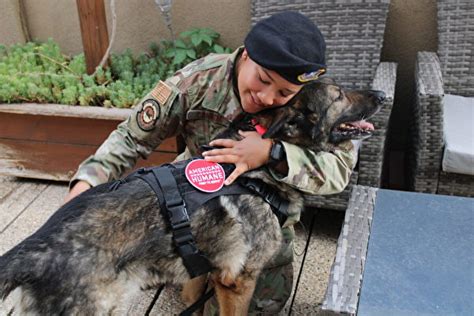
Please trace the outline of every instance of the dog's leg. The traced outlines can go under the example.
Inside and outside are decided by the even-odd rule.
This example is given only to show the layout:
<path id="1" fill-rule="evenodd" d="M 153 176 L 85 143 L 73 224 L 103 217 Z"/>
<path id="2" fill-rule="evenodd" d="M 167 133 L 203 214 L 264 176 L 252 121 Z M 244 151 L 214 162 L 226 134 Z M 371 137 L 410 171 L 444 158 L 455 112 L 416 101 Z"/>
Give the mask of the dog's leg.
<path id="1" fill-rule="evenodd" d="M 204 292 L 206 287 L 207 281 L 207 274 L 205 274 L 194 278 L 185 283 L 181 292 L 181 296 L 186 305 L 189 306 L 197 301 L 201 296 Z"/>
<path id="2" fill-rule="evenodd" d="M 219 315 L 241 315 L 243 316 L 248 314 L 248 310 L 250 303 L 256 284 L 256 278 L 255 274 L 249 273 L 244 271 L 244 272 L 235 278 L 230 277 L 229 274 L 222 273 L 213 275 L 213 278 L 215 286 L 216 295 L 219 307 Z"/>

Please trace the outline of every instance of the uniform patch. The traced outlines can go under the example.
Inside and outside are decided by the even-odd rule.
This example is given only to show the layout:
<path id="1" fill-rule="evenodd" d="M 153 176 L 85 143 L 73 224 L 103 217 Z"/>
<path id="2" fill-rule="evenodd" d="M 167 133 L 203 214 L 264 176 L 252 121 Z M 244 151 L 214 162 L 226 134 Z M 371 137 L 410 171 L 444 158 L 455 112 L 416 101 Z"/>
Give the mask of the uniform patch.
<path id="1" fill-rule="evenodd" d="M 160 116 L 160 109 L 159 105 L 157 101 L 152 99 L 148 99 L 143 101 L 141 110 L 137 114 L 137 121 L 139 128 L 145 131 L 151 131 L 155 126 L 156 122 Z"/>
<path id="2" fill-rule="evenodd" d="M 150 94 L 158 101 L 160 105 L 164 105 L 170 96 L 172 92 L 172 88 L 168 86 L 165 82 L 161 81 L 160 80 L 156 87 L 152 90 Z"/>
<path id="3" fill-rule="evenodd" d="M 319 69 L 319 70 L 307 73 L 300 74 L 297 78 L 299 82 L 304 83 L 318 79 L 321 75 L 325 73 L 327 71 L 323 68 Z"/>
<path id="4" fill-rule="evenodd" d="M 189 183 L 197 189 L 204 192 L 210 193 L 215 192 L 219 190 L 223 187 L 225 178 L 225 172 L 222 166 L 217 163 L 207 161 L 202 159 L 196 159 L 189 162 L 186 166 L 185 171 L 185 175 Z"/>

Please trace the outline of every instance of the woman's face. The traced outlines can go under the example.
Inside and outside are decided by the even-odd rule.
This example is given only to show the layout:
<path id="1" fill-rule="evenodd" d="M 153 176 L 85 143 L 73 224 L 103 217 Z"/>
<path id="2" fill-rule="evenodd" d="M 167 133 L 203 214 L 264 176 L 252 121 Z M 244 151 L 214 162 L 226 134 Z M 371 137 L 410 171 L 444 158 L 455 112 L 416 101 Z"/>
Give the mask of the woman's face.
<path id="1" fill-rule="evenodd" d="M 249 58 L 247 51 L 244 50 L 240 58 L 237 69 L 238 87 L 243 110 L 248 113 L 256 113 L 265 109 L 281 106 L 285 104 L 302 89 L 302 85 L 297 85 L 289 82 L 274 71 L 266 69 L 262 67 Z"/>

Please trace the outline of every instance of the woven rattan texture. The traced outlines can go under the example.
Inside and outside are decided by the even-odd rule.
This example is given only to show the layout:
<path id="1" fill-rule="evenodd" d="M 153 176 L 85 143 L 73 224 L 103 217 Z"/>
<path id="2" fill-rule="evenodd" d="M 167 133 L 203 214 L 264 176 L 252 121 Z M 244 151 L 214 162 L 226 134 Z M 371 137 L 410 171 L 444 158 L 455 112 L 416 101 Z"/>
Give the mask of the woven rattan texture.
<path id="1" fill-rule="evenodd" d="M 381 178 L 384 152 L 389 120 L 393 105 L 396 76 L 396 72 L 397 64 L 384 62 L 379 64 L 376 70 L 375 77 L 371 86 L 371 89 L 384 91 L 386 94 L 386 99 L 382 108 L 370 121 L 374 124 L 375 130 L 373 136 L 363 142 L 359 154 L 359 177 L 358 184 L 376 187 L 379 187 L 381 183 Z"/>
<path id="2" fill-rule="evenodd" d="M 337 246 L 336 257 L 331 269 L 329 282 L 322 308 L 324 310 L 339 313 L 354 315 L 357 309 L 358 299 L 366 258 L 369 237 L 377 189 L 364 186 L 355 186 L 351 195 L 346 213 L 344 222 Z"/>
<path id="3" fill-rule="evenodd" d="M 341 210 L 346 210 L 351 187 L 356 183 L 376 187 L 380 186 L 385 142 L 389 118 L 392 108 L 396 77 L 396 63 L 380 63 L 380 57 L 390 0 L 294 0 L 290 1 L 276 0 L 253 0 L 251 10 L 253 25 L 261 19 L 276 13 L 288 10 L 298 11 L 306 15 L 316 23 L 325 37 L 327 46 L 327 56 L 328 74 L 347 89 L 370 89 L 383 90 L 387 96 L 383 109 L 370 121 L 374 123 L 376 131 L 372 137 L 364 141 L 360 149 L 358 170 L 352 176 L 349 187 L 342 193 L 329 196 L 306 196 L 306 205 Z"/>
<path id="4" fill-rule="evenodd" d="M 444 144 L 443 139 L 443 115 L 442 100 L 443 92 L 440 69 L 439 60 L 435 53 L 427 52 L 418 52 L 417 57 L 415 74 L 417 97 L 413 116 L 414 120 L 412 124 L 412 134 L 414 146 L 413 167 L 411 173 L 414 178 L 414 189 L 419 192 L 436 193 Z"/>
<path id="5" fill-rule="evenodd" d="M 306 15 L 316 23 L 325 37 L 327 46 L 327 55 L 328 75 L 347 88 L 369 88 L 374 76 L 376 68 L 379 63 L 389 3 L 388 0 L 299 0 L 292 1 L 284 0 L 253 0 L 252 5 L 252 23 L 276 13 L 288 10 L 298 11 Z"/>
<path id="6" fill-rule="evenodd" d="M 441 172 L 444 145 L 443 136 L 443 94 L 447 93 L 474 97 L 474 0 L 438 0 L 438 30 L 439 40 L 438 55 L 432 52 L 420 52 L 417 56 L 415 74 L 417 93 L 412 116 L 414 120 L 411 125 L 411 133 L 413 141 L 413 145 L 410 156 L 410 182 L 414 191 L 449 195 L 474 196 L 474 176 L 451 173 Z"/>
<path id="7" fill-rule="evenodd" d="M 438 0 L 438 29 L 439 41 L 438 54 L 440 58 L 442 68 L 445 93 L 468 96 L 474 96 L 474 14 L 474 1 L 470 0 Z"/>
<path id="8" fill-rule="evenodd" d="M 438 194 L 447 195 L 455 195 L 469 197 L 474 197 L 474 177 L 470 175 L 458 174 L 441 171 L 439 177 L 438 190 Z"/>

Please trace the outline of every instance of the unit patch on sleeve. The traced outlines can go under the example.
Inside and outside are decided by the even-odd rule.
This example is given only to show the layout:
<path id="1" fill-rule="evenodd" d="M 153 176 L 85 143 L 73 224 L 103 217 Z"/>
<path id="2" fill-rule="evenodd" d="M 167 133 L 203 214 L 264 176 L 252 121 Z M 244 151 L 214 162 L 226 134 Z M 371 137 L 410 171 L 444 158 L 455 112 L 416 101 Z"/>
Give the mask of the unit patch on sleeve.
<path id="1" fill-rule="evenodd" d="M 152 130 L 155 126 L 156 122 L 160 116 L 160 109 L 159 105 L 157 101 L 153 99 L 148 99 L 143 101 L 141 110 L 137 111 L 137 122 L 139 127 L 144 131 L 148 131 Z"/>

